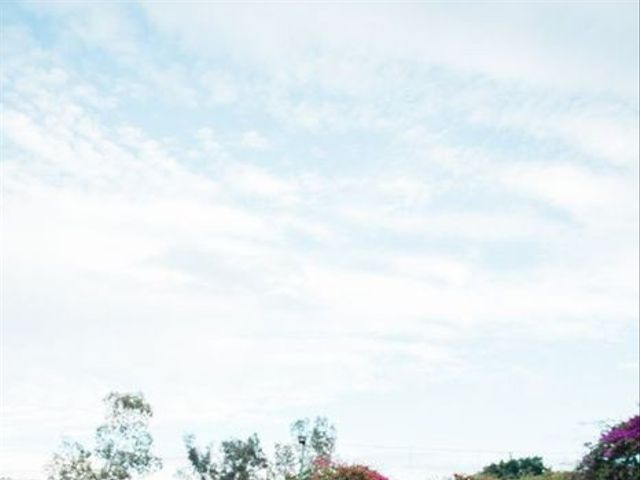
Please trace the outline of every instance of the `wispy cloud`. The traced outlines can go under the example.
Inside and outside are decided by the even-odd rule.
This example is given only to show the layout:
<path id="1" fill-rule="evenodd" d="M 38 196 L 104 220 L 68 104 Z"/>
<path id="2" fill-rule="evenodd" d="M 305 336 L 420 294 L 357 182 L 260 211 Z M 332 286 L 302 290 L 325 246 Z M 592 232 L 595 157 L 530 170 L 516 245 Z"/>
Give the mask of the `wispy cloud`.
<path id="1" fill-rule="evenodd" d="M 450 444 L 461 437 L 457 427 L 441 428 L 443 415 L 485 377 L 504 397 L 481 396 L 465 408 L 474 426 L 491 417 L 503 434 L 481 442 L 502 451 L 512 422 L 501 422 L 500 401 L 511 401 L 522 412 L 540 407 L 541 398 L 521 399 L 517 385 L 586 394 L 589 384 L 572 384 L 572 371 L 552 372 L 530 360 L 543 350 L 567 366 L 578 360 L 618 394 L 595 405 L 546 405 L 551 422 L 567 427 L 579 417 L 617 414 L 637 404 L 637 392 L 624 367 L 638 348 L 629 339 L 638 322 L 638 161 L 637 48 L 637 6 L 572 6 L 326 5 L 118 4 L 29 2 L 7 6 L 3 63 L 3 191 L 4 335 L 7 343 L 4 402 L 9 431 L 20 434 L 20 441 L 4 443 L 3 457 L 14 459 L 3 474 L 30 475 L 20 462 L 44 460 L 63 431 L 87 436 L 99 412 L 90 409 L 108 389 L 144 389 L 157 405 L 160 448 L 174 456 L 184 430 L 263 428 L 270 439 L 283 435 L 292 412 L 334 413 L 351 442 L 368 444 L 360 426 L 368 414 L 393 438 L 413 440 L 415 419 L 431 424 L 429 440 Z M 456 465 L 424 465 L 420 472 L 393 458 L 379 467 L 404 479 L 419 473 L 456 470 Z M 586 439 L 566 436 L 556 442 L 564 451 L 578 448 Z M 541 438 L 544 421 L 526 424 Z M 481 439 L 467 434 L 462 450 Z M 501 361 L 510 367 L 498 375 Z"/>

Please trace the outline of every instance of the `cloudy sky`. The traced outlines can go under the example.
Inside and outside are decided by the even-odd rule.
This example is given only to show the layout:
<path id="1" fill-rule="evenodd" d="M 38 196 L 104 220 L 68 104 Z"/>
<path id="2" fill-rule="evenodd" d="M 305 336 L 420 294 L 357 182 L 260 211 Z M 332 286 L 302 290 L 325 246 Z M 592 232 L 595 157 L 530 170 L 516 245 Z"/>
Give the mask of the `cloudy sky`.
<path id="1" fill-rule="evenodd" d="M 396 480 L 418 480 L 477 468 L 510 455 L 542 455 L 555 467 L 570 468 L 602 424 L 632 415 L 638 408 L 638 3 L 502 3 L 312 4 L 121 2 L 2 2 L 2 433 L 0 474 L 39 479 L 49 456 L 65 435 L 89 441 L 101 415 L 101 398 L 112 390 L 143 391 L 157 411 L 152 428 L 167 468 L 156 478 L 166 480 L 183 464 L 182 435 L 194 431 L 203 442 L 259 431 L 266 445 L 287 438 L 289 422 L 303 416 L 326 415 L 337 425 L 341 458 L 369 463 Z"/>

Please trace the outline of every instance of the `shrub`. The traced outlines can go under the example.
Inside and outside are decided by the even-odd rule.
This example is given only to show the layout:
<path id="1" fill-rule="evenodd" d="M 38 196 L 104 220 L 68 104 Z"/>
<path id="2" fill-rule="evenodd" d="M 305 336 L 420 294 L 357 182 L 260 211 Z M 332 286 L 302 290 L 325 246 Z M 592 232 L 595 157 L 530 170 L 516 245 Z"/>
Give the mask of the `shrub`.
<path id="1" fill-rule="evenodd" d="M 519 478 L 518 480 L 577 480 L 576 474 L 573 472 L 548 472 L 541 475 L 526 475 Z M 495 477 L 482 474 L 471 475 L 459 474 L 455 474 L 452 480 L 499 480 Z"/>
<path id="2" fill-rule="evenodd" d="M 325 463 L 316 466 L 318 467 L 312 476 L 312 480 L 389 480 L 389 479 L 376 471 L 366 466 L 360 465 L 339 465 Z"/>
<path id="3" fill-rule="evenodd" d="M 628 420 L 613 426 L 603 433 L 595 445 L 586 444 L 591 449 L 581 461 L 577 469 L 581 479 L 588 480 L 637 480 L 640 476 L 640 416 L 636 415 Z"/>
<path id="4" fill-rule="evenodd" d="M 526 457 L 518 459 L 512 459 L 491 464 L 483 468 L 482 474 L 486 476 L 498 479 L 515 479 L 527 476 L 541 476 L 551 470 L 545 466 L 541 457 Z"/>

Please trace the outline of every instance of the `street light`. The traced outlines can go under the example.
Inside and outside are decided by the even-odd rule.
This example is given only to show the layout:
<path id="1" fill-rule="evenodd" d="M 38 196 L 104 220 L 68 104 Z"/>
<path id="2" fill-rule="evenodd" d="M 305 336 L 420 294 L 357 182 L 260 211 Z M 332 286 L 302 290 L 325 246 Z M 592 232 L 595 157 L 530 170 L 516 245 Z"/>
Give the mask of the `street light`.
<path id="1" fill-rule="evenodd" d="M 306 436 L 302 435 L 298 435 L 297 440 L 298 438 L 298 442 L 301 447 L 300 464 L 299 475 L 299 479 L 302 480 L 303 476 L 304 467 L 305 455 L 305 449 L 307 440 Z"/>

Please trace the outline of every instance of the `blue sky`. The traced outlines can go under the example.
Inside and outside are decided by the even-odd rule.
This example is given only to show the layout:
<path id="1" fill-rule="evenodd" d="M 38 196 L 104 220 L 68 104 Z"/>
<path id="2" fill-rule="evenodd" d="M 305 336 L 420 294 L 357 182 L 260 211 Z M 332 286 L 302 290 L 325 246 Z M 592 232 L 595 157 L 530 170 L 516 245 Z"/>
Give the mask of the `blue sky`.
<path id="1" fill-rule="evenodd" d="M 338 452 L 344 460 L 367 462 L 395 479 L 418 480 L 474 469 L 509 455 L 543 455 L 554 467 L 569 468 L 583 453 L 582 443 L 595 439 L 600 423 L 632 415 L 638 409 L 638 3 L 583 3 L 233 4 L 143 2 L 4 2 L 2 50 L 3 339 L 1 475 L 42 479 L 43 466 L 64 435 L 89 440 L 101 414 L 100 399 L 111 390 L 142 390 L 155 407 L 154 435 L 167 466 L 157 479 L 168 479 L 183 464 L 181 438 L 189 431 L 210 442 L 258 431 L 267 446 L 286 438 L 289 422 L 302 416 L 327 415 L 338 425 Z"/>

